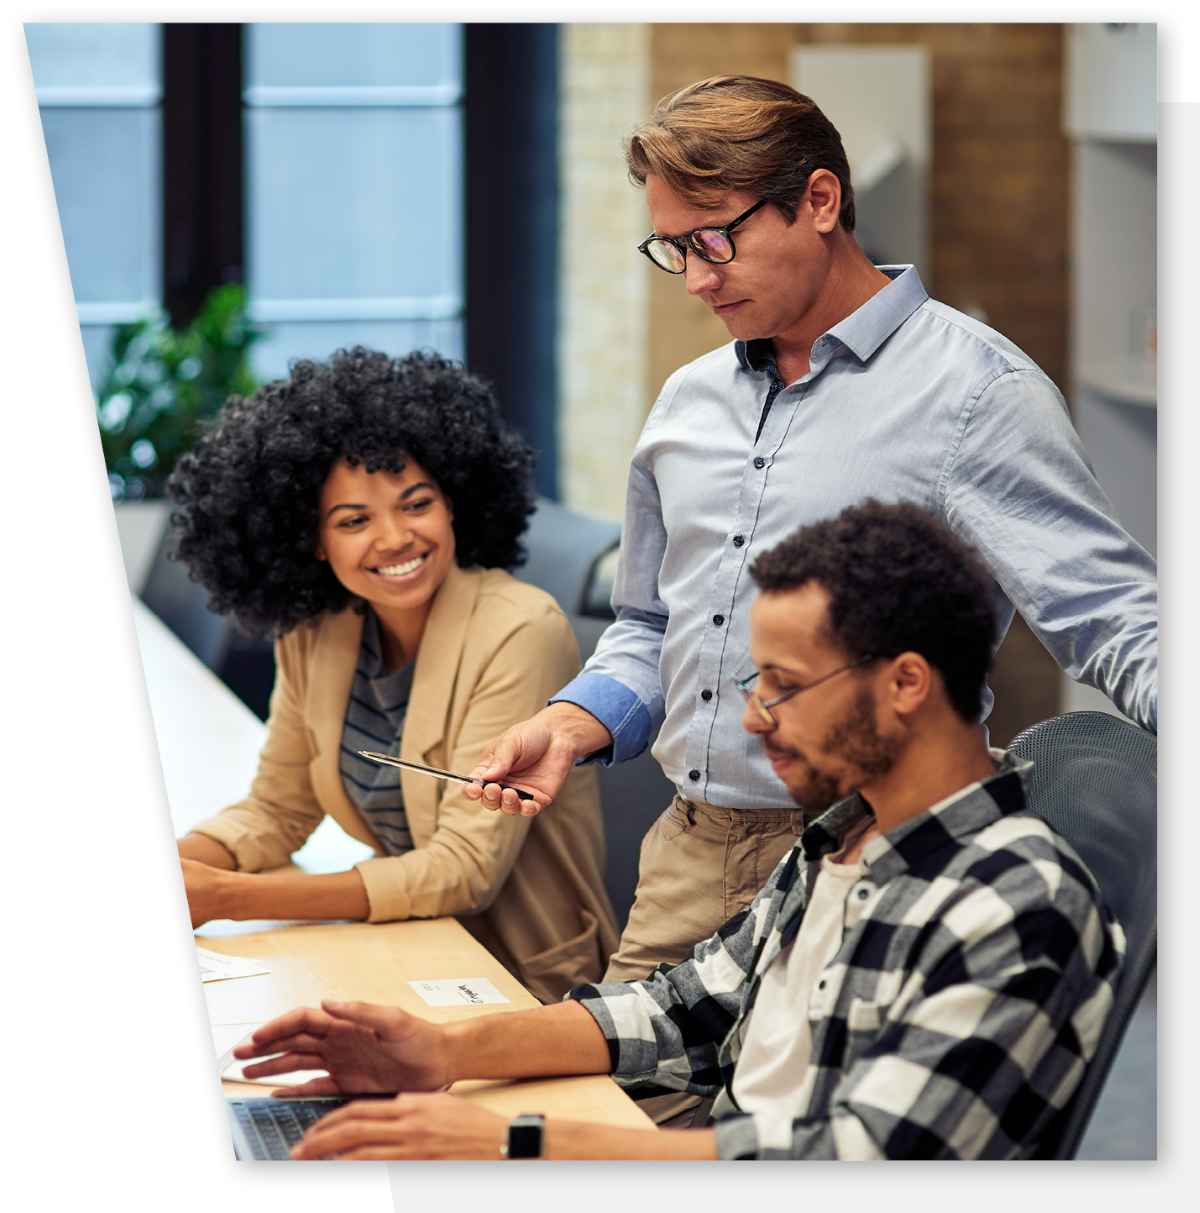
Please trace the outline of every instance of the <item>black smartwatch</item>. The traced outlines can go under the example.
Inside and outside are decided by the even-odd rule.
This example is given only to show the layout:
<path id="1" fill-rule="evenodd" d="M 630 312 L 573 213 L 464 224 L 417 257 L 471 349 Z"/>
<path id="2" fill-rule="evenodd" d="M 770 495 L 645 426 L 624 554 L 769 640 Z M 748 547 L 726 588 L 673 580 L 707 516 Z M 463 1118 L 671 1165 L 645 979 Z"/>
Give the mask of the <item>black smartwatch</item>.
<path id="1" fill-rule="evenodd" d="M 508 1159 L 539 1159 L 543 1157 L 544 1147 L 544 1116 L 540 1114 L 521 1114 L 508 1125 L 507 1142 L 501 1148 L 501 1157 Z"/>

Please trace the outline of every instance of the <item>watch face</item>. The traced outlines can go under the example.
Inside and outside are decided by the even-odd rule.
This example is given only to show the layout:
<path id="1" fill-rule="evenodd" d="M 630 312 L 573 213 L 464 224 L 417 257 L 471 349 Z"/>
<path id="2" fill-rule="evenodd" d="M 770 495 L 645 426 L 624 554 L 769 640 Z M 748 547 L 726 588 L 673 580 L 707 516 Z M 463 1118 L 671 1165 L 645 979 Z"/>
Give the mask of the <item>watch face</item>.
<path id="1" fill-rule="evenodd" d="M 543 1125 L 541 1117 L 533 1118 L 520 1117 L 510 1124 L 508 1132 L 508 1159 L 525 1159 L 540 1158 L 542 1151 Z"/>

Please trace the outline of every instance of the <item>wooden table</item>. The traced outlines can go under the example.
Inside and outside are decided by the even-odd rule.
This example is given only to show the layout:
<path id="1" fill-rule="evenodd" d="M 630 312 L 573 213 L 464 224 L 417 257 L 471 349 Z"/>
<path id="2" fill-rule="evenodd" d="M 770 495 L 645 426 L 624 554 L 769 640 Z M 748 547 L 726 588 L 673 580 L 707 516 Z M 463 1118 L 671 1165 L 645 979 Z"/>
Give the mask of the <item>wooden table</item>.
<path id="1" fill-rule="evenodd" d="M 196 942 L 211 951 L 261 960 L 270 974 L 204 983 L 216 1055 L 222 1054 L 256 1025 L 301 1005 L 318 1006 L 320 999 L 360 1000 L 399 1007 L 430 1022 L 454 1022 L 463 1018 L 530 1008 L 540 1004 L 454 918 L 378 924 L 322 923 L 283 927 L 247 934 L 206 936 L 201 927 Z M 511 1081 L 470 1081 L 455 1083 L 452 1092 L 508 1117 L 533 1112 L 624 1127 L 654 1129 L 654 1124 L 607 1075 Z M 511 1003 L 455 1007 L 429 1007 L 408 982 L 427 979 L 486 977 Z M 269 1086 L 225 1081 L 226 1095 L 267 1095 Z"/>
<path id="2" fill-rule="evenodd" d="M 455 919 L 380 924 L 342 923 L 213 922 L 201 927 L 196 942 L 211 951 L 260 959 L 270 974 L 204 983 L 216 1059 L 253 1027 L 300 1005 L 317 1005 L 322 997 L 397 1005 L 434 1023 L 537 1006 L 537 1001 Z M 177 834 L 244 795 L 252 779 L 265 731 L 263 724 L 135 597 L 134 614 L 172 816 Z M 653 1129 L 653 1124 L 607 1075 L 509 1082 L 478 1081 L 455 1084 L 454 1092 L 507 1116 L 532 1111 L 620 1126 Z M 374 853 L 327 818 L 293 860 L 308 872 L 342 871 Z M 410 980 L 486 977 L 511 1002 L 470 1007 L 430 1008 L 408 984 Z M 264 1085 L 226 1082 L 226 1094 L 264 1096 L 273 1088 Z"/>

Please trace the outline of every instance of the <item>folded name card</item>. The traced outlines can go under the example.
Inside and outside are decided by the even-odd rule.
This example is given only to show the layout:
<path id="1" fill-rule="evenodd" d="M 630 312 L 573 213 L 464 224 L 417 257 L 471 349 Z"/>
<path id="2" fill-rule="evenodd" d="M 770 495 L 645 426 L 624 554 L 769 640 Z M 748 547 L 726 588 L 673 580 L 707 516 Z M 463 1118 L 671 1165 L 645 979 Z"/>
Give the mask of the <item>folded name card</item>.
<path id="1" fill-rule="evenodd" d="M 428 1005 L 434 1007 L 507 1003 L 511 1000 L 503 996 L 489 980 L 481 978 L 465 978 L 461 979 L 441 979 L 409 982 L 410 986 L 417 992 Z"/>

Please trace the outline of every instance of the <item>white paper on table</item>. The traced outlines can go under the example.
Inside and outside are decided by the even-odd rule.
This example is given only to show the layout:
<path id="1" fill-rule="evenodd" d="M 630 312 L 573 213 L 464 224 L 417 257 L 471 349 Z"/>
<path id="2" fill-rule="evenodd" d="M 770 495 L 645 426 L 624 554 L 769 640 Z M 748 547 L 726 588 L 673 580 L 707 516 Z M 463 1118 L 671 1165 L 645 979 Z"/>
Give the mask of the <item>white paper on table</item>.
<path id="1" fill-rule="evenodd" d="M 410 986 L 417 992 L 428 1005 L 433 1007 L 506 1003 L 511 1001 L 501 994 L 489 980 L 482 978 L 464 978 L 460 979 L 441 979 L 409 982 Z"/>
<path id="2" fill-rule="evenodd" d="M 218 1058 L 218 1070 L 222 1079 L 265 1085 L 273 1087 L 297 1086 L 319 1077 L 326 1077 L 329 1073 L 324 1070 L 303 1070 L 262 1078 L 246 1078 L 242 1072 L 244 1067 L 260 1063 L 279 1054 L 245 1060 L 241 1060 L 233 1058 L 233 1049 L 240 1045 L 250 1043 L 253 1034 L 262 1024 L 256 1024 L 239 1040 Z"/>
<path id="3" fill-rule="evenodd" d="M 201 972 L 202 982 L 206 982 L 266 974 L 270 972 L 261 962 L 252 959 L 224 955 L 197 946 L 196 950 Z"/>

